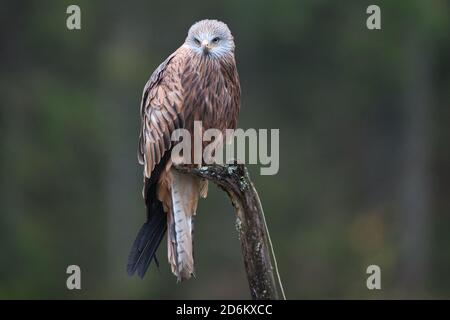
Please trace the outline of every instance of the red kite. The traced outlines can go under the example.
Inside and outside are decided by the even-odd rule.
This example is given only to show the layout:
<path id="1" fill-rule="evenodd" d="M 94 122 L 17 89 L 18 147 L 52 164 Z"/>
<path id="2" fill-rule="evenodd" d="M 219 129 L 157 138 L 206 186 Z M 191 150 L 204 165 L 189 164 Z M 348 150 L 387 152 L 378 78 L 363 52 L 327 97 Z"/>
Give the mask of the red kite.
<path id="1" fill-rule="evenodd" d="M 141 228 L 130 252 L 127 269 L 129 275 L 136 273 L 142 278 L 154 258 L 157 263 L 155 253 L 167 229 L 168 258 L 172 271 L 179 281 L 190 278 L 194 273 L 193 242 L 194 217 L 196 213 L 199 196 L 206 197 L 207 191 L 207 182 L 194 176 L 181 174 L 172 168 L 171 151 L 174 144 L 171 140 L 171 134 L 176 129 L 185 128 L 193 135 L 194 121 L 202 121 L 203 130 L 214 128 L 223 132 L 227 129 L 235 129 L 240 106 L 240 84 L 234 56 L 235 46 L 233 36 L 225 23 L 215 20 L 204 20 L 194 24 L 190 29 L 184 44 L 166 59 L 153 73 L 144 88 L 141 104 L 141 130 L 139 140 L 138 158 L 140 164 L 144 165 L 144 183 L 143 194 L 147 211 L 147 221 Z"/>

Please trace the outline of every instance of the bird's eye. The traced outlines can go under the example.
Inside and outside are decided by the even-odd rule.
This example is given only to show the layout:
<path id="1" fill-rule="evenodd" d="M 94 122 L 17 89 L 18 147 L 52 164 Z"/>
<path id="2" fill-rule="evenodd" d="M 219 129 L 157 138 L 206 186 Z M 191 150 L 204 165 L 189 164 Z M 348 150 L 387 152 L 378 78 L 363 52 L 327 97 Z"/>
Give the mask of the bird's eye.
<path id="1" fill-rule="evenodd" d="M 200 45 L 200 40 L 198 38 L 194 38 L 194 42 L 198 45 Z"/>
<path id="2" fill-rule="evenodd" d="M 212 42 L 214 43 L 218 43 L 220 40 L 220 38 L 218 37 L 214 37 L 216 38 L 213 38 Z"/>

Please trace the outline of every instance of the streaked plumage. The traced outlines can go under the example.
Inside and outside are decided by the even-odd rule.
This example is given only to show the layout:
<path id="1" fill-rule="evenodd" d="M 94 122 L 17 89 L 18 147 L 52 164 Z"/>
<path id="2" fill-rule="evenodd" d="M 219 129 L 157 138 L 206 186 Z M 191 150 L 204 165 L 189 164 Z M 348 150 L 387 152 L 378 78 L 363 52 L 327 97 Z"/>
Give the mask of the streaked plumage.
<path id="1" fill-rule="evenodd" d="M 240 85 L 234 57 L 234 40 L 228 28 L 224 23 L 214 20 L 204 20 L 192 25 L 184 44 L 164 61 L 154 72 L 144 88 L 140 110 L 141 116 L 141 131 L 139 139 L 138 158 L 140 164 L 144 165 L 144 184 L 143 195 L 147 209 L 147 221 L 141 229 L 133 245 L 128 262 L 128 272 L 131 276 L 137 271 L 142 278 L 155 254 L 156 250 L 167 228 L 168 232 L 168 258 L 173 273 L 181 280 L 190 278 L 194 271 L 193 246 L 192 240 L 193 232 L 193 217 L 196 213 L 199 196 L 206 196 L 207 184 L 198 178 L 180 174 L 173 169 L 170 154 L 172 148 L 171 133 L 178 128 L 187 128 L 192 134 L 194 121 L 199 120 L 203 122 L 203 129 L 216 128 L 223 131 L 228 128 L 236 128 L 240 104 Z"/>

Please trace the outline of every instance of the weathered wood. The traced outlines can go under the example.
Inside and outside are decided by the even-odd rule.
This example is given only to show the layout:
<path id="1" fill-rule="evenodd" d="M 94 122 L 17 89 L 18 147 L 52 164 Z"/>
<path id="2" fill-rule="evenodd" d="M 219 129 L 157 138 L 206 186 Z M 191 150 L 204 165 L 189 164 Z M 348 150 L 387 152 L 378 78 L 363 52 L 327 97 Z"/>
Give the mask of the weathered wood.
<path id="1" fill-rule="evenodd" d="M 251 295 L 253 299 L 279 299 L 268 243 L 268 237 L 265 226 L 263 212 L 258 194 L 250 178 L 247 170 L 245 166 L 241 164 L 224 166 L 220 165 L 213 165 L 197 168 L 190 166 L 176 166 L 177 170 L 186 173 L 195 175 L 212 181 L 228 194 L 236 211 L 236 226 L 241 244 L 246 271 L 250 289 Z"/>

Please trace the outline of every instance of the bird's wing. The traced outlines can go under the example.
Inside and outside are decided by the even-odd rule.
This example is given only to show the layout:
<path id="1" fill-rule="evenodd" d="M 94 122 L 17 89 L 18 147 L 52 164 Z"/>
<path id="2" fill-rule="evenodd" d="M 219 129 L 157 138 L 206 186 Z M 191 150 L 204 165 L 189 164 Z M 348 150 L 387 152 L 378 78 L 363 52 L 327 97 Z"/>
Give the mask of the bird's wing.
<path id="1" fill-rule="evenodd" d="M 149 179 L 152 172 L 155 167 L 161 160 L 166 152 L 169 151 L 172 145 L 171 140 L 171 135 L 174 130 L 183 127 L 183 117 L 181 111 L 183 99 L 182 87 L 180 83 L 180 70 L 183 65 L 183 57 L 181 51 L 177 50 L 162 63 L 154 72 L 145 86 L 143 92 L 140 111 L 141 117 L 141 130 L 139 138 L 138 157 L 139 163 L 144 165 L 144 176 Z"/>
<path id="2" fill-rule="evenodd" d="M 144 185 L 143 194 L 147 209 L 147 221 L 142 227 L 132 247 L 129 257 L 127 269 L 130 276 L 137 271 L 138 275 L 143 277 L 152 260 L 156 260 L 155 253 L 166 231 L 167 217 L 167 204 L 159 199 L 157 194 L 158 186 L 164 175 L 166 167 L 170 160 L 171 140 L 171 135 L 174 130 L 183 127 L 183 117 L 181 112 L 183 99 L 182 87 L 180 83 L 180 71 L 184 64 L 183 52 L 179 49 L 165 60 L 154 72 L 145 86 L 143 92 L 140 111 L 141 117 L 141 130 L 139 140 L 138 155 L 139 163 L 144 165 Z M 169 193 L 162 187 L 163 193 Z"/>

